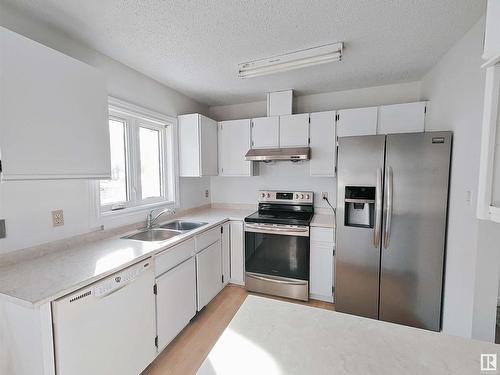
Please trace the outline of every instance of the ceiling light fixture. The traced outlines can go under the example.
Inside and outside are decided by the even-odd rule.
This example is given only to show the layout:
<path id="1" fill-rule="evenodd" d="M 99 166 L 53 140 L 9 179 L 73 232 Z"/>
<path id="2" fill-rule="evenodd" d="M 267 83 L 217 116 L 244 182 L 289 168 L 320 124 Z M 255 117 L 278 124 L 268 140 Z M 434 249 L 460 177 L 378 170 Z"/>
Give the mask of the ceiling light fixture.
<path id="1" fill-rule="evenodd" d="M 331 62 L 341 61 L 342 57 L 343 42 L 329 44 L 272 57 L 239 64 L 238 67 L 239 71 L 238 78 L 248 78 L 287 71 Z"/>

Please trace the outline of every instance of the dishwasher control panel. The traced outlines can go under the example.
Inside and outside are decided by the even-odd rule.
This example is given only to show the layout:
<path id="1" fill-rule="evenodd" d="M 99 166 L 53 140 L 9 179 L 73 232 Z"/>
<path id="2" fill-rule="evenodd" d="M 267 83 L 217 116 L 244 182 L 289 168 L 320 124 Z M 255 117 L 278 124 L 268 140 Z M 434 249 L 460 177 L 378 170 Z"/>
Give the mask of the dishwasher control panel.
<path id="1" fill-rule="evenodd" d="M 148 261 L 140 264 L 134 267 L 134 266 L 127 269 L 114 275 L 109 277 L 95 286 L 93 293 L 95 297 L 102 297 L 111 293 L 121 288 L 138 277 L 141 273 L 150 268 L 151 263 Z"/>

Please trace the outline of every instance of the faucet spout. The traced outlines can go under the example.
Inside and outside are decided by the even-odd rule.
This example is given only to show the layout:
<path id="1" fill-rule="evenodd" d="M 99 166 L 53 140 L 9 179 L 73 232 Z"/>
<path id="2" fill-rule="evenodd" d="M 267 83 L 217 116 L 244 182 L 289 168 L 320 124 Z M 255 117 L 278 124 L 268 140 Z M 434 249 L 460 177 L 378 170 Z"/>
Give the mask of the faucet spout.
<path id="1" fill-rule="evenodd" d="M 161 215 L 165 214 L 166 213 L 175 214 L 175 209 L 173 208 L 169 208 L 165 209 L 154 209 L 149 212 L 147 218 L 146 225 L 146 229 L 152 229 L 157 226 L 158 226 L 157 222 Z"/>

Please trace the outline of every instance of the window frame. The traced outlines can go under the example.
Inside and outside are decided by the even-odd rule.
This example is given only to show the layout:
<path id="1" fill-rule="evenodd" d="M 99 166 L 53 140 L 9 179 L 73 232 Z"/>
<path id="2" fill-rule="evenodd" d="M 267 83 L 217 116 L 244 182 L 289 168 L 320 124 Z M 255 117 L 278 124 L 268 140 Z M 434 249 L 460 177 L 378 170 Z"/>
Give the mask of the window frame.
<path id="1" fill-rule="evenodd" d="M 117 206 L 122 206 L 125 208 L 130 207 L 129 203 L 131 195 L 130 192 L 129 173 L 130 175 L 129 156 L 129 120 L 123 116 L 118 116 L 117 114 L 113 114 L 109 110 L 108 120 L 114 120 L 118 122 L 122 122 L 124 125 L 124 135 L 125 157 L 125 172 L 126 194 L 127 199 L 123 202 L 115 202 L 110 204 L 104 205 L 100 205 L 100 182 L 98 182 L 99 193 L 99 207 L 102 212 L 113 211 L 113 208 Z"/>
<path id="2" fill-rule="evenodd" d="M 167 141 L 166 126 L 159 125 L 155 123 L 143 119 L 137 122 L 136 128 L 138 144 L 139 147 L 137 153 L 138 169 L 137 178 L 139 182 L 137 186 L 137 195 L 144 204 L 155 203 L 170 195 L 167 182 L 165 180 L 167 172 L 166 161 L 168 157 L 166 143 Z M 141 172 L 140 161 L 140 128 L 144 128 L 157 131 L 159 132 L 159 152 L 161 156 L 160 161 L 160 197 L 149 197 L 145 199 L 142 198 L 142 184 L 140 170 Z"/>
<path id="3" fill-rule="evenodd" d="M 177 134 L 177 121 L 176 117 L 164 115 L 110 96 L 108 100 L 109 118 L 125 123 L 125 156 L 127 200 L 122 204 L 111 204 L 100 206 L 100 184 L 99 180 L 93 182 L 91 193 L 93 205 L 91 216 L 91 222 L 95 225 L 102 225 L 106 222 L 112 221 L 116 218 L 132 216 L 141 217 L 149 210 L 162 207 L 177 207 L 179 200 L 178 164 L 177 159 L 177 144 L 174 140 Z M 141 182 L 140 151 L 140 141 L 139 137 L 140 127 L 160 131 L 160 185 L 161 197 L 153 197 L 142 199 Z M 123 219 L 120 219 L 118 224 L 123 224 Z"/>

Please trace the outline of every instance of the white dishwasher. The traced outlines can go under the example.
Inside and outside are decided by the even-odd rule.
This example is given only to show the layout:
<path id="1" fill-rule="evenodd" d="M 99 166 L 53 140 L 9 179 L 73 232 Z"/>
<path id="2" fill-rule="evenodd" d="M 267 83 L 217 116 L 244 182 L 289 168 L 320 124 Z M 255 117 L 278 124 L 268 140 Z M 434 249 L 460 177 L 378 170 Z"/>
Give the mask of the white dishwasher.
<path id="1" fill-rule="evenodd" d="M 151 261 L 147 260 L 132 266 L 52 303 L 56 370 L 57 375 L 91 375 L 103 374 L 138 375 L 156 356 L 155 335 L 155 301 L 153 292 L 154 274 Z"/>

